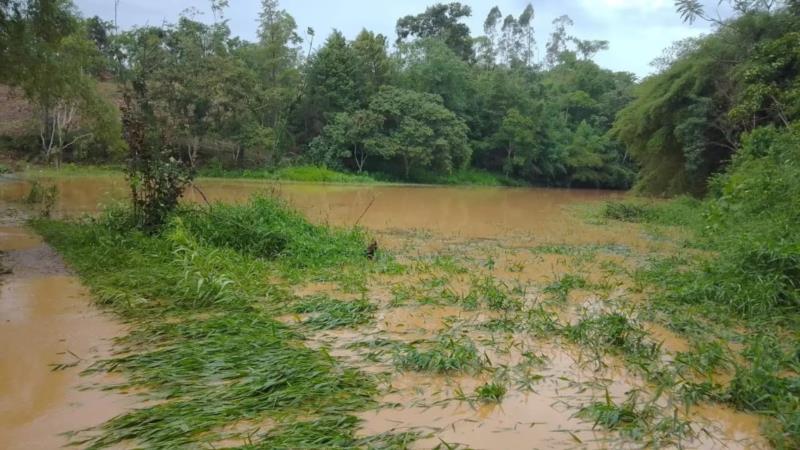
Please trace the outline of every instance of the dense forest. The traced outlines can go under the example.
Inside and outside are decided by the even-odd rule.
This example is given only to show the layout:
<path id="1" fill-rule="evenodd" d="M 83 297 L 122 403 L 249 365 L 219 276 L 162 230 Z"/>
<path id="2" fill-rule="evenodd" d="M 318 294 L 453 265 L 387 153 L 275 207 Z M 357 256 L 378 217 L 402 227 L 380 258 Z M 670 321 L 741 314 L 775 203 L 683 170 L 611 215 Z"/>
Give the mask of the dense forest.
<path id="1" fill-rule="evenodd" d="M 534 31 L 535 10 L 531 4 L 516 15 L 492 7 L 478 37 L 463 23 L 474 11 L 460 3 L 438 4 L 397 21 L 396 39 L 364 30 L 351 42 L 336 30 L 320 45 L 312 28 L 301 34 L 293 17 L 274 0 L 263 0 L 256 43 L 234 37 L 224 17 L 227 1 L 213 1 L 214 23 L 203 23 L 189 11 L 174 23 L 123 30 L 97 17 L 83 19 L 70 1 L 4 0 L 0 5 L 0 82 L 22 91 L 41 117 L 39 129 L 8 144 L 44 161 L 123 161 L 129 144 L 123 137 L 124 111 L 142 110 L 158 124 L 155 139 L 160 154 L 167 154 L 190 168 L 269 169 L 296 164 L 310 164 L 404 181 L 424 181 L 472 168 L 539 185 L 628 188 L 636 181 L 639 190 L 654 194 L 705 193 L 709 177 L 725 167 L 739 148 L 742 135 L 762 126 L 788 127 L 798 115 L 798 22 L 796 2 L 729 2 L 733 13 L 727 20 L 707 15 L 698 1 L 677 1 L 678 11 L 686 21 L 703 20 L 715 22 L 715 33 L 675 43 L 655 64 L 657 72 L 638 83 L 634 74 L 601 69 L 591 58 L 609 47 L 606 41 L 583 40 L 571 34 L 572 19 L 564 15 L 553 22 L 550 34 L 544 38 Z M 546 39 L 546 54 L 538 54 L 537 39 Z"/>
<path id="2" fill-rule="evenodd" d="M 601 69 L 591 58 L 608 46 L 607 42 L 582 40 L 570 34 L 571 19 L 565 16 L 554 22 L 545 55 L 537 55 L 532 5 L 514 17 L 494 8 L 488 13 L 482 36 L 474 37 L 462 21 L 473 13 L 469 7 L 457 3 L 436 5 L 417 15 L 397 20 L 397 40 L 365 30 L 350 42 L 336 30 L 318 47 L 310 28 L 302 39 L 294 19 L 273 0 L 262 1 L 258 42 L 247 42 L 233 36 L 224 18 L 224 3 L 214 3 L 215 23 L 207 24 L 188 14 L 175 23 L 121 31 L 99 18 L 81 19 L 69 2 L 25 2 L 4 2 L 3 68 L 2 82 L 19 87 L 48 116 L 42 134 L 57 136 L 39 144 L 44 159 L 105 160 L 121 153 L 120 126 L 107 101 L 97 94 L 98 79 L 128 87 L 146 86 L 149 103 L 163 121 L 164 145 L 173 146 L 176 155 L 191 165 L 217 165 L 227 168 L 275 167 L 300 161 L 358 172 L 380 172 L 399 179 L 414 180 L 474 167 L 545 185 L 629 187 L 635 171 L 618 139 L 607 134 L 618 111 L 633 98 L 634 75 Z"/>

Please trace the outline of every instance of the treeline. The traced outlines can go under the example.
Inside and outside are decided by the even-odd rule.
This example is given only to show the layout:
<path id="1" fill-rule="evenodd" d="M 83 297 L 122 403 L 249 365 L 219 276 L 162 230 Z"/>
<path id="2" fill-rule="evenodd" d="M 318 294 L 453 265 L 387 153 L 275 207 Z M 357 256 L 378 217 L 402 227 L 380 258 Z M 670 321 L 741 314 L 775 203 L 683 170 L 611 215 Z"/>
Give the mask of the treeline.
<path id="1" fill-rule="evenodd" d="M 697 0 L 680 0 L 675 3 L 683 19 L 715 22 L 714 33 L 676 43 L 656 61 L 657 73 L 637 83 L 633 75 L 600 68 L 591 58 L 609 43 L 579 39 L 570 33 L 571 19 L 565 15 L 555 20 L 545 38 L 534 30 L 534 9 L 530 5 L 516 15 L 491 8 L 478 37 L 463 22 L 474 12 L 461 3 L 437 4 L 416 15 L 399 18 L 394 39 L 364 29 L 352 41 L 336 30 L 320 44 L 311 28 L 301 34 L 293 17 L 274 0 L 262 0 L 257 41 L 249 42 L 233 36 L 224 17 L 227 1 L 212 0 L 213 24 L 185 14 L 174 23 L 122 31 L 98 18 L 82 19 L 70 0 L 0 0 L 0 83 L 16 87 L 35 106 L 40 128 L 22 147 L 48 161 L 122 159 L 131 133 L 121 122 L 119 110 L 130 99 L 154 125 L 150 143 L 189 166 L 233 170 L 312 164 L 406 181 L 435 180 L 471 167 L 540 185 L 627 188 L 635 181 L 640 192 L 661 195 L 706 193 L 710 178 L 726 169 L 747 134 L 763 126 L 788 127 L 797 120 L 800 101 L 798 82 L 798 1 L 722 1 L 733 14 L 725 20 L 706 12 Z M 546 39 L 545 54 L 538 54 L 537 39 Z"/>
<path id="2" fill-rule="evenodd" d="M 160 119 L 162 144 L 173 149 L 174 156 L 194 167 L 213 165 L 227 169 L 270 168 L 297 163 L 310 163 L 356 172 L 380 173 L 389 178 L 414 181 L 473 167 L 543 185 L 628 188 L 636 169 L 618 140 L 608 135 L 617 112 L 631 100 L 635 76 L 600 68 L 591 57 L 608 46 L 606 41 L 585 41 L 570 35 L 571 20 L 566 15 L 554 21 L 544 56 L 537 53 L 533 6 L 507 16 L 496 7 L 488 13 L 482 35 L 475 37 L 463 22 L 473 11 L 460 3 L 434 5 L 419 14 L 398 19 L 396 39 L 364 30 L 352 41 L 336 30 L 322 43 L 315 43 L 312 28 L 301 34 L 293 17 L 273 0 L 262 0 L 257 42 L 249 42 L 233 36 L 224 17 L 225 1 L 212 1 L 215 20 L 210 25 L 186 14 L 173 24 L 139 27 L 125 32 L 98 18 L 82 19 L 69 0 L 3 0 L 0 4 L 2 83 L 19 87 L 39 110 L 42 124 L 37 137 L 38 154 L 48 161 L 113 158 L 123 146 L 116 107 L 98 92 L 98 80 L 147 94 L 147 107 Z M 119 105 L 125 102 L 118 94 L 110 97 Z"/>

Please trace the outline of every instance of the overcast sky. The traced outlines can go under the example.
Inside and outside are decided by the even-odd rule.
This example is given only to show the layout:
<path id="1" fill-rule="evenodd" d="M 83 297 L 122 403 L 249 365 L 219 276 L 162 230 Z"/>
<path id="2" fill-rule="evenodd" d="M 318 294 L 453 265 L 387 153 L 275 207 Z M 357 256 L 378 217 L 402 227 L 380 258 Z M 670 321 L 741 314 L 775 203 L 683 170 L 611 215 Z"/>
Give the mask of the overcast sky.
<path id="1" fill-rule="evenodd" d="M 701 23 L 693 25 L 684 24 L 674 10 L 673 0 L 534 0 L 536 37 L 540 47 L 547 41 L 553 19 L 567 13 L 576 24 L 570 33 L 582 39 L 604 39 L 610 41 L 610 50 L 599 54 L 595 59 L 600 65 L 616 70 L 633 72 L 641 77 L 652 71 L 648 64 L 675 40 L 708 32 L 708 25 Z M 395 36 L 394 27 L 398 17 L 421 12 L 437 0 L 283 0 L 280 5 L 294 16 L 298 24 L 298 30 L 302 35 L 308 27 L 313 27 L 317 33 L 315 48 L 333 28 L 338 29 L 351 39 L 363 28 L 386 34 L 393 43 Z M 212 21 L 208 0 L 121 0 L 118 19 L 121 28 L 147 24 L 158 25 L 165 21 L 174 23 L 182 11 L 192 7 L 202 12 L 199 20 Z M 254 40 L 257 28 L 256 20 L 260 6 L 260 0 L 229 0 L 230 6 L 225 14 L 234 33 L 248 40 Z M 519 15 L 529 0 L 461 0 L 473 8 L 473 16 L 468 22 L 474 36 L 482 35 L 482 22 L 493 5 L 499 6 L 504 15 L 510 14 Z M 111 21 L 114 15 L 114 0 L 74 0 L 84 17 L 96 15 Z"/>

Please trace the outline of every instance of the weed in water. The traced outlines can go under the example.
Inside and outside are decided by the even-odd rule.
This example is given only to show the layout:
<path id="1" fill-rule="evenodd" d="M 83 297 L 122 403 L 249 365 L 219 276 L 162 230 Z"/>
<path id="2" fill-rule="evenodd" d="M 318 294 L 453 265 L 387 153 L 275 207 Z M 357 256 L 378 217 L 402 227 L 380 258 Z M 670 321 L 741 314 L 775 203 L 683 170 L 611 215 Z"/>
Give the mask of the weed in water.
<path id="1" fill-rule="evenodd" d="M 606 391 L 605 401 L 595 402 L 583 407 L 576 413 L 576 417 L 592 421 L 595 427 L 599 427 L 619 432 L 624 436 L 639 441 L 646 441 L 647 447 L 654 448 L 659 448 L 675 446 L 681 447 L 680 442 L 687 437 L 693 435 L 693 430 L 688 422 L 678 417 L 676 412 L 666 417 L 661 416 L 660 412 L 654 401 L 641 401 L 641 391 L 631 391 L 622 403 L 615 403 Z"/>
<path id="2" fill-rule="evenodd" d="M 25 202 L 31 205 L 37 205 L 39 209 L 39 213 L 42 218 L 49 218 L 58 198 L 58 187 L 54 184 L 49 185 L 42 183 L 37 180 L 32 181 L 30 190 L 25 200 Z"/>
<path id="3" fill-rule="evenodd" d="M 500 403 L 504 397 L 507 391 L 505 386 L 497 382 L 492 382 L 480 386 L 476 389 L 475 394 L 478 400 L 487 403 Z"/>
<path id="4" fill-rule="evenodd" d="M 436 341 L 429 345 L 421 343 L 407 345 L 399 349 L 395 355 L 395 364 L 398 368 L 423 372 L 444 373 L 467 372 L 476 373 L 484 369 L 488 364 L 488 359 L 479 353 L 473 342 L 468 337 L 446 333 L 439 336 Z"/>
<path id="5" fill-rule="evenodd" d="M 592 349 L 599 354 L 610 351 L 621 354 L 628 359 L 638 362 L 648 362 L 654 360 L 660 353 L 660 345 L 649 341 L 647 332 L 627 317 L 619 313 L 611 313 L 583 319 L 575 325 L 567 327 L 565 331 L 569 338 Z"/>
<path id="6" fill-rule="evenodd" d="M 471 291 L 468 297 L 472 297 L 471 301 L 485 304 L 488 308 L 497 311 L 518 311 L 522 309 L 522 303 L 514 297 L 507 286 L 490 276 L 479 278 L 473 278 Z"/>
<path id="7" fill-rule="evenodd" d="M 579 276 L 571 274 L 565 274 L 546 286 L 543 291 L 551 296 L 555 300 L 563 302 L 567 300 L 570 292 L 576 289 L 585 289 L 588 285 L 585 279 Z"/>

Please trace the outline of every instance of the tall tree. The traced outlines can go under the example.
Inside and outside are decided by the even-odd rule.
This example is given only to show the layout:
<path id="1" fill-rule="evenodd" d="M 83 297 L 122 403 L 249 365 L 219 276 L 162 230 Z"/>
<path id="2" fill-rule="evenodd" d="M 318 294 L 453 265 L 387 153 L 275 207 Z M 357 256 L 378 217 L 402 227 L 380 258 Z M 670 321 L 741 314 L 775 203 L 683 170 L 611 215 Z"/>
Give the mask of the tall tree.
<path id="1" fill-rule="evenodd" d="M 520 16 L 518 20 L 521 36 L 523 41 L 522 50 L 522 60 L 525 65 L 528 66 L 532 65 L 534 61 L 536 44 L 534 27 L 533 22 L 535 15 L 534 9 L 531 3 L 529 3 Z"/>
<path id="2" fill-rule="evenodd" d="M 559 63 L 563 54 L 567 51 L 567 44 L 570 40 L 570 37 L 567 32 L 567 28 L 575 24 L 570 17 L 566 15 L 563 15 L 553 20 L 554 29 L 546 46 L 546 53 L 545 62 L 548 67 L 553 67 Z"/>
<path id="3" fill-rule="evenodd" d="M 473 61 L 475 57 L 469 27 L 461 22 L 462 19 L 470 17 L 472 12 L 470 7 L 457 2 L 446 4 L 437 4 L 427 8 L 425 12 L 415 16 L 411 15 L 399 19 L 396 26 L 396 31 L 398 36 L 397 43 L 402 43 L 411 37 L 422 38 L 430 38 L 435 37 L 441 39 L 458 55 L 465 61 Z"/>
<path id="4" fill-rule="evenodd" d="M 305 113 L 311 133 L 316 134 L 323 128 L 327 120 L 327 116 L 342 112 L 351 112 L 366 106 L 367 101 L 366 88 L 366 73 L 361 66 L 357 53 L 341 32 L 335 30 L 329 37 L 321 49 L 311 57 L 306 68 L 306 96 Z"/>
<path id="5" fill-rule="evenodd" d="M 351 44 L 357 61 L 364 80 L 364 94 L 367 99 L 375 94 L 381 86 L 390 82 L 393 76 L 392 71 L 393 71 L 392 62 L 387 53 L 387 39 L 384 35 L 371 32 L 366 30 L 362 30 Z"/>

